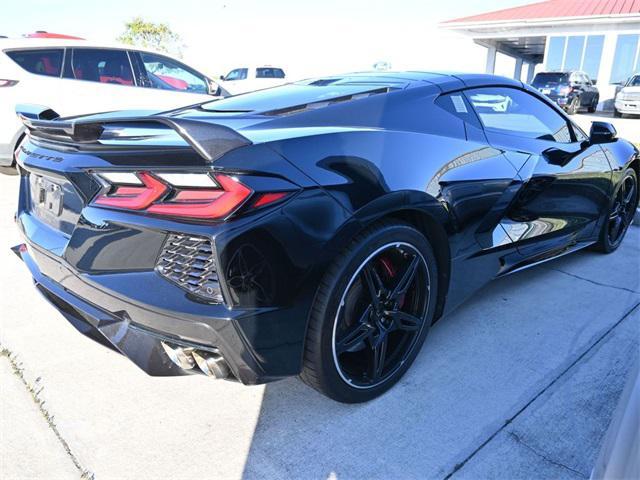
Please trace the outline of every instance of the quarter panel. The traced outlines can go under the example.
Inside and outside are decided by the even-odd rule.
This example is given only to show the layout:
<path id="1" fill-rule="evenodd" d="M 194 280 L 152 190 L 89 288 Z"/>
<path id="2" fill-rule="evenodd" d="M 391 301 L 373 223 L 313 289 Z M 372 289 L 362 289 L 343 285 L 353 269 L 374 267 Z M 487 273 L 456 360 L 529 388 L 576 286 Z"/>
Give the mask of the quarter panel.
<path id="1" fill-rule="evenodd" d="M 452 289 L 447 301 L 447 309 L 451 308 L 498 274 L 505 262 L 504 257 L 512 253 L 515 249 L 499 224 L 503 212 L 518 190 L 512 186 L 519 181 L 516 170 L 499 149 L 490 147 L 484 143 L 467 141 L 462 133 L 460 137 L 389 131 L 358 131 L 274 142 L 271 146 L 318 183 L 354 216 L 354 220 L 344 224 L 339 233 L 343 237 L 335 245 L 344 245 L 350 236 L 377 218 L 407 209 L 421 211 L 442 225 L 449 239 L 450 255 L 452 260 L 451 281 Z"/>

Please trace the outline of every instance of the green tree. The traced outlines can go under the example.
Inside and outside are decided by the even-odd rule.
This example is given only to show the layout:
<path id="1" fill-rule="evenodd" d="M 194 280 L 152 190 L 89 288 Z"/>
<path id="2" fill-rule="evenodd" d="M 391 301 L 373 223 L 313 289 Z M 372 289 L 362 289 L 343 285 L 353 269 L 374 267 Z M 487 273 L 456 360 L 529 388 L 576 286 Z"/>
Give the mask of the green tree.
<path id="1" fill-rule="evenodd" d="M 147 22 L 141 17 L 135 17 L 130 21 L 125 23 L 125 31 L 116 40 L 122 43 L 169 53 L 181 57 L 182 55 L 182 42 L 180 36 L 171 30 L 169 26 L 165 23 L 159 23 Z"/>

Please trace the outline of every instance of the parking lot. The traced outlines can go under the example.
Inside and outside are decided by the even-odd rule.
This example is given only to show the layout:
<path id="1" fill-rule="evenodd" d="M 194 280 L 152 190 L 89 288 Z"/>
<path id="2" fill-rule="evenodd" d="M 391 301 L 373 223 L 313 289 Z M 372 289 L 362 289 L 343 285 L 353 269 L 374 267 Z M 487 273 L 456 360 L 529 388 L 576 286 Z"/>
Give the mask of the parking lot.
<path id="1" fill-rule="evenodd" d="M 0 265 L 1 343 L 0 372 L 2 376 L 0 470 L 5 478 L 78 478 L 81 474 L 103 478 L 359 478 L 521 478 L 587 478 L 630 367 L 637 360 L 640 334 L 640 227 L 631 227 L 624 244 L 615 254 L 607 256 L 586 251 L 496 281 L 434 327 L 414 366 L 396 387 L 381 398 L 365 405 L 349 406 L 333 403 L 294 379 L 252 388 L 199 376 L 167 378 L 148 377 L 127 360 L 81 336 L 35 291 L 26 268 L 8 248 L 20 242 L 13 221 L 18 177 L 0 175 Z"/>

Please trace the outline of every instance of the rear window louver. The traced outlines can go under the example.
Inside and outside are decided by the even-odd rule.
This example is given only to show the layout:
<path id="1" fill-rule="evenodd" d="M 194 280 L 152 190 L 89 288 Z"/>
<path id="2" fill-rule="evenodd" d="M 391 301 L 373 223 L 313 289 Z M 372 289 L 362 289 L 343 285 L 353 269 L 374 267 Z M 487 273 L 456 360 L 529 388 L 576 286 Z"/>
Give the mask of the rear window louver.
<path id="1" fill-rule="evenodd" d="M 272 116 L 282 116 L 300 113 L 306 111 L 318 109 L 344 102 L 366 98 L 380 94 L 388 93 L 394 90 L 398 90 L 398 87 L 384 87 L 376 89 L 326 100 L 318 101 L 294 106 L 282 108 L 264 112 L 263 115 Z"/>
<path id="2" fill-rule="evenodd" d="M 319 79 L 309 83 L 308 85 L 317 86 L 326 86 L 341 80 L 340 78 L 329 78 L 325 79 Z"/>

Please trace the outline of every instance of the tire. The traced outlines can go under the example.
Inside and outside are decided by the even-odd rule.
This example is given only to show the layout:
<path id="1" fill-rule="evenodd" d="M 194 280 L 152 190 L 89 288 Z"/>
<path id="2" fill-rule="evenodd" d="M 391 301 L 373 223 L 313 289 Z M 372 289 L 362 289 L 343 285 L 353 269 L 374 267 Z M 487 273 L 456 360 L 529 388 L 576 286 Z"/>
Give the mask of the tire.
<path id="1" fill-rule="evenodd" d="M 597 109 L 597 106 L 599 102 L 599 97 L 594 97 L 594 99 L 592 103 L 588 108 L 588 113 L 595 113 Z"/>
<path id="2" fill-rule="evenodd" d="M 570 103 L 566 110 L 568 115 L 575 115 L 578 111 L 580 102 L 579 97 L 574 97 Z"/>
<path id="3" fill-rule="evenodd" d="M 596 244 L 594 244 L 594 249 L 603 253 L 612 253 L 619 247 L 623 240 L 630 225 L 632 224 L 636 210 L 638 206 L 638 195 L 639 187 L 637 175 L 634 169 L 630 168 L 625 171 L 621 181 L 616 187 Z"/>
<path id="4" fill-rule="evenodd" d="M 620 118 L 622 117 L 622 113 L 620 112 L 614 107 L 614 109 L 613 114 L 614 118 Z"/>
<path id="5" fill-rule="evenodd" d="M 372 400 L 390 389 L 404 374 L 415 359 L 426 337 L 434 317 L 438 289 L 437 263 L 431 246 L 427 239 L 411 225 L 398 221 L 379 221 L 356 236 L 349 245 L 332 263 L 324 275 L 317 290 L 309 319 L 301 377 L 306 384 L 332 399 L 344 403 L 358 403 Z M 354 332 L 369 328 L 374 329 L 388 320 L 393 326 L 397 321 L 376 317 L 386 315 L 392 309 L 398 322 L 402 317 L 397 313 L 408 306 L 399 306 L 395 299 L 391 308 L 386 302 L 382 313 L 374 309 L 383 303 L 379 298 L 377 302 L 371 291 L 384 292 L 386 287 L 390 297 L 396 291 L 395 282 L 402 283 L 415 263 L 411 286 L 402 295 L 402 302 L 417 306 L 413 320 L 422 320 L 414 323 L 411 332 L 406 325 L 386 330 L 387 334 L 372 335 L 358 340 L 358 344 L 345 339 L 355 337 Z M 393 270 L 395 263 L 387 266 L 385 258 L 387 254 L 409 264 L 407 268 Z M 384 278 L 377 272 L 378 262 L 387 269 L 388 278 Z M 383 283 L 381 289 L 373 289 L 373 275 Z M 382 361 L 379 371 L 375 367 L 375 358 L 386 358 L 388 365 Z M 342 328 L 352 331 L 339 341 L 338 334 Z M 348 311 L 351 304 L 361 304 L 360 311 Z M 357 366 L 352 372 L 347 371 L 348 360 Z M 337 353 L 339 349 L 351 345 L 352 349 Z M 426 300 L 422 300 L 420 292 L 426 291 Z M 371 356 L 372 368 L 365 360 Z M 384 339 L 376 348 L 374 344 L 380 339 Z"/>

